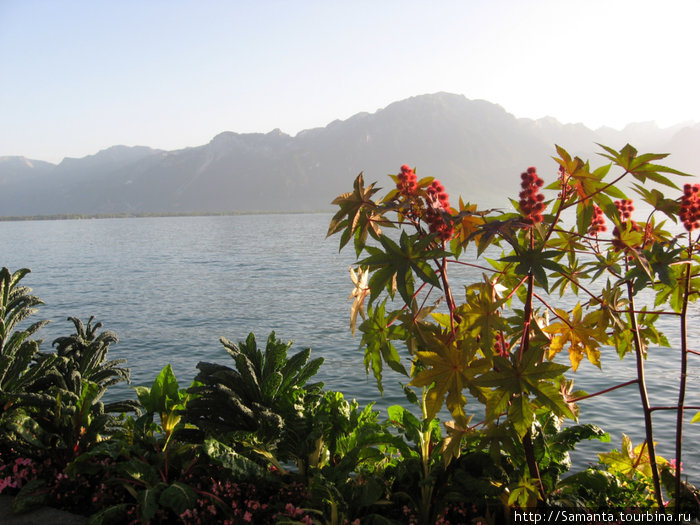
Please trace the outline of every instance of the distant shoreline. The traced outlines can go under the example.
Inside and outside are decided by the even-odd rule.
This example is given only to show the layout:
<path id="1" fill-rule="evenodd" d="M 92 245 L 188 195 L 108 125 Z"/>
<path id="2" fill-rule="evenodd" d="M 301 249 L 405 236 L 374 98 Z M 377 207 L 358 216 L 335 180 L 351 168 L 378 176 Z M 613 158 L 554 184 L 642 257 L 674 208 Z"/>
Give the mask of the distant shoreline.
<path id="1" fill-rule="evenodd" d="M 215 212 L 155 212 L 133 213 L 91 214 L 62 214 L 46 215 L 24 216 L 0 216 L 0 222 L 38 221 L 47 220 L 75 220 L 98 219 L 125 218 L 164 217 L 195 217 L 218 216 L 253 215 L 273 215 L 306 214 L 333 213 L 329 210 L 301 211 L 286 210 L 288 211 L 237 211 Z"/>

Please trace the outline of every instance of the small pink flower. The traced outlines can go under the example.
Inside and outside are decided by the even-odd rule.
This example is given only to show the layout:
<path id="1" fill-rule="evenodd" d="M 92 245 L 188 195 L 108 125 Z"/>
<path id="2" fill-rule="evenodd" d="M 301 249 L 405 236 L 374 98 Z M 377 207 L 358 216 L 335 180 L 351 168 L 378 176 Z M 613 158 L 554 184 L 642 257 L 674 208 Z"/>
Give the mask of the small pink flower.
<path id="1" fill-rule="evenodd" d="M 248 511 L 246 511 L 243 517 L 243 520 L 247 522 L 252 522 L 253 514 Z"/>

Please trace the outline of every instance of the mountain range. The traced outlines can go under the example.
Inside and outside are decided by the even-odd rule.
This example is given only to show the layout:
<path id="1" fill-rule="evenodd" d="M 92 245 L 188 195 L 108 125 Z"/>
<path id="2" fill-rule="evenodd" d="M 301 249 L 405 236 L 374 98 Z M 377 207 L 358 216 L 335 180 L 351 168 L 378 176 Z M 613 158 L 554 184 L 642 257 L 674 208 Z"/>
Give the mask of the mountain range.
<path id="1" fill-rule="evenodd" d="M 415 165 L 419 177 L 428 176 L 439 178 L 450 194 L 484 206 L 503 206 L 509 197 L 517 197 L 520 172 L 534 164 L 545 181 L 554 179 L 558 167 L 552 159 L 557 144 L 597 166 L 604 163 L 597 142 L 619 149 L 629 142 L 641 152 L 671 153 L 667 164 L 686 173 L 700 174 L 700 123 L 686 123 L 662 129 L 653 123 L 634 123 L 619 131 L 609 128 L 590 129 L 581 124 L 563 124 L 550 117 L 535 120 L 516 118 L 499 105 L 448 93 L 437 93 L 409 98 L 372 113 L 359 113 L 344 121 L 336 120 L 325 127 L 305 130 L 292 137 L 276 129 L 266 134 L 222 132 L 207 144 L 169 152 L 145 147 L 114 146 L 84 158 L 66 158 L 58 164 L 17 157 L 0 157 L 0 216 L 43 216 L 63 214 L 136 214 L 277 211 L 331 211 L 330 201 L 337 195 L 351 189 L 354 176 L 363 171 L 367 182 L 378 180 L 385 188 L 390 181 L 384 175 L 398 172 L 401 164 Z"/>

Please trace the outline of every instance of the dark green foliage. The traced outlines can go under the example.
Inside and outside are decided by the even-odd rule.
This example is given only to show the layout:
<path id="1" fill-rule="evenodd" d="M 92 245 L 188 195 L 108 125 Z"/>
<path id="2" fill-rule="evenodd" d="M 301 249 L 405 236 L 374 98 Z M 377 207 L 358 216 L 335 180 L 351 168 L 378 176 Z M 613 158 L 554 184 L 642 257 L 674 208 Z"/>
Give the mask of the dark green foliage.
<path id="1" fill-rule="evenodd" d="M 41 341 L 30 339 L 34 334 L 49 321 L 39 321 L 22 330 L 18 329 L 19 324 L 37 311 L 37 306 L 43 304 L 41 300 L 31 294 L 31 288 L 19 285 L 22 278 L 31 271 L 23 268 L 13 273 L 3 267 L 0 271 L 0 417 L 13 403 L 13 399 L 5 395 L 28 391 L 36 391 L 35 383 L 38 379 L 49 376 L 54 358 L 48 358 L 38 365 L 30 366 L 37 355 Z"/>
<path id="2" fill-rule="evenodd" d="M 32 367 L 49 371 L 41 377 L 36 378 L 31 389 L 13 394 L 15 410 L 6 417 L 6 426 L 18 437 L 36 447 L 49 448 L 68 457 L 85 450 L 115 429 L 118 424 L 117 415 L 136 408 L 136 403 L 132 401 L 122 401 L 106 405 L 100 401 L 107 388 L 121 381 L 128 381 L 129 370 L 118 366 L 123 360 L 106 361 L 109 345 L 118 341 L 115 333 L 109 331 L 98 333 L 101 323 L 92 325 L 92 317 L 86 327 L 79 319 L 69 318 L 74 324 L 76 332 L 70 336 L 57 338 L 54 342 L 57 348 L 56 354 L 36 353 L 36 363 Z"/>
<path id="3" fill-rule="evenodd" d="M 236 369 L 223 365 L 201 362 L 196 366 L 200 371 L 195 380 L 202 384 L 191 388 L 190 392 L 198 396 L 189 403 L 185 416 L 187 421 L 208 434 L 221 437 L 225 442 L 230 442 L 237 433 L 255 434 L 255 442 L 266 450 L 272 450 L 289 435 L 294 433 L 295 421 L 303 416 L 305 405 L 321 392 L 322 383 L 306 385 L 307 381 L 316 373 L 324 359 L 318 358 L 309 361 L 310 349 L 305 349 L 289 358 L 287 352 L 292 343 L 281 343 L 272 332 L 268 338 L 264 352 L 258 348 L 254 335 L 250 334 L 245 343 L 235 344 L 223 338 L 221 342 L 235 362 Z M 285 452 L 279 459 L 284 462 L 290 456 Z"/>
<path id="4" fill-rule="evenodd" d="M 91 316 L 86 327 L 80 319 L 70 317 L 67 319 L 75 325 L 75 333 L 65 337 L 59 337 L 53 341 L 53 345 L 56 349 L 56 354 L 59 359 L 57 366 L 66 381 L 66 388 L 70 382 L 75 383 L 78 374 L 82 380 L 86 380 L 97 384 L 103 389 L 123 381 L 129 381 L 129 369 L 119 367 L 120 364 L 125 363 L 125 359 L 106 361 L 109 346 L 118 342 L 118 336 L 112 331 L 97 332 L 102 327 L 102 323 L 91 324 L 95 318 Z"/>

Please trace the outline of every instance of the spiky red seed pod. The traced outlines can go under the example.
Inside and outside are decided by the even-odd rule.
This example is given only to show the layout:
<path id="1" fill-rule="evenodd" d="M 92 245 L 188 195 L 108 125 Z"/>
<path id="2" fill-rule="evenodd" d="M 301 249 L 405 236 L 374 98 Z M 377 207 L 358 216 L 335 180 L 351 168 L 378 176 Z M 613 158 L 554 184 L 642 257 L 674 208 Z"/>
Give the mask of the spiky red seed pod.
<path id="1" fill-rule="evenodd" d="M 444 186 L 436 179 L 431 184 L 425 191 L 433 198 L 437 200 L 441 207 L 445 210 L 449 208 L 449 196 L 445 190 Z"/>
<path id="2" fill-rule="evenodd" d="M 545 209 L 544 200 L 544 196 L 539 193 L 539 188 L 543 186 L 544 182 L 537 174 L 535 167 L 529 167 L 525 172 L 521 173 L 521 186 L 522 190 L 519 194 L 520 201 L 519 202 L 520 212 L 523 217 L 522 222 L 526 224 L 535 224 L 543 221 L 542 213 Z"/>
<path id="3" fill-rule="evenodd" d="M 413 169 L 412 169 L 407 165 L 401 165 L 401 172 L 398 176 L 397 188 L 399 192 L 407 196 L 413 195 L 417 189 L 417 178 Z"/>
<path id="4" fill-rule="evenodd" d="M 607 231 L 605 223 L 604 215 L 602 209 L 598 206 L 594 204 L 593 213 L 593 217 L 591 221 L 591 224 L 588 230 L 588 235 L 598 235 L 599 233 Z"/>
<path id="5" fill-rule="evenodd" d="M 686 230 L 691 232 L 699 227 L 700 223 L 700 184 L 685 184 L 683 196 L 682 196 L 679 216 Z"/>

